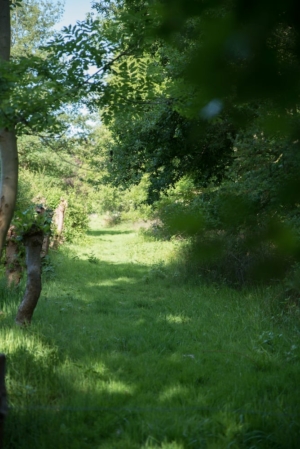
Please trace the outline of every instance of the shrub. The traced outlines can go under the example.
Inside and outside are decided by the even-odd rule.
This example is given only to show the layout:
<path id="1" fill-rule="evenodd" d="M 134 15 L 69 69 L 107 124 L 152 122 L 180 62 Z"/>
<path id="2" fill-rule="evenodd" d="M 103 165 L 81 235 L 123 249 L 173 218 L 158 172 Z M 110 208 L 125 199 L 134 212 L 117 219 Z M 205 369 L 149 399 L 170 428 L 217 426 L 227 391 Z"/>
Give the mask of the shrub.
<path id="1" fill-rule="evenodd" d="M 92 205 L 93 212 L 99 213 L 104 215 L 103 219 L 106 226 L 114 225 L 118 223 L 122 220 L 136 220 L 142 218 L 147 218 L 150 216 L 151 206 L 147 204 L 148 196 L 149 179 L 146 174 L 142 179 L 139 184 L 124 190 L 110 185 L 101 185 L 97 187 L 97 192 L 93 192 L 93 207 Z"/>
<path id="2" fill-rule="evenodd" d="M 103 225 L 106 227 L 111 227 L 116 225 L 120 223 L 121 221 L 121 214 L 118 212 L 107 212 L 103 217 Z"/>
<path id="3" fill-rule="evenodd" d="M 82 237 L 86 232 L 88 228 L 89 224 L 89 219 L 88 215 L 87 206 L 85 202 L 84 197 L 80 197 L 75 194 L 76 193 L 72 193 L 67 196 L 68 205 L 66 211 L 65 219 L 64 224 L 64 231 L 63 231 L 66 241 L 73 241 L 77 239 Z"/>
<path id="4" fill-rule="evenodd" d="M 20 170 L 20 177 L 19 191 L 17 205 L 17 210 L 26 210 L 33 201 L 34 204 L 43 203 L 54 211 L 59 204 L 62 197 L 67 201 L 68 205 L 66 212 L 63 232 L 65 241 L 71 241 L 83 235 L 86 231 L 88 227 L 88 213 L 90 210 L 90 204 L 88 200 L 88 196 L 86 191 L 80 191 L 79 187 L 74 184 L 74 186 L 68 186 L 61 180 L 54 177 L 50 177 L 41 173 L 33 173 L 26 170 Z"/>
<path id="5" fill-rule="evenodd" d="M 211 279 L 224 281 L 232 285 L 241 285 L 254 283 L 282 281 L 289 273 L 294 263 L 299 262 L 300 252 L 300 186 L 297 173 L 300 166 L 300 159 L 295 156 L 293 144 L 283 140 L 270 149 L 272 142 L 262 135 L 258 136 L 254 134 L 239 136 L 236 141 L 236 160 L 228 172 L 228 177 L 219 188 L 211 187 L 200 190 L 185 180 L 168 190 L 155 205 L 157 214 L 163 223 L 161 234 L 165 237 L 175 236 L 187 239 L 188 243 L 184 248 L 181 258 L 193 274 L 203 274 Z"/>

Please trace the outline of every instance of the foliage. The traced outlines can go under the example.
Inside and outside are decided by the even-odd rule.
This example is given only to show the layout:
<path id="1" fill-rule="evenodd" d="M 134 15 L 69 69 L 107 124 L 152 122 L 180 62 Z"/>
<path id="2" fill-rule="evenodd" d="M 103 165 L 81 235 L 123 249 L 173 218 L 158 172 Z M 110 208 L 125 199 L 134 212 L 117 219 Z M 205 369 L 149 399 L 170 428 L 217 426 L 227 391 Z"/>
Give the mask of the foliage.
<path id="1" fill-rule="evenodd" d="M 116 80 L 108 83 L 106 94 L 113 95 L 114 101 L 109 102 L 105 92 L 102 105 L 110 105 L 113 113 L 121 107 L 141 108 L 147 107 L 146 99 L 172 100 L 172 107 L 185 116 L 202 117 L 209 119 L 216 117 L 223 110 L 236 123 L 245 124 L 239 109 L 247 103 L 261 104 L 267 100 L 280 109 L 265 118 L 269 123 L 273 122 L 273 129 L 285 128 L 286 110 L 297 107 L 298 89 L 297 75 L 299 64 L 299 45 L 298 24 L 294 17 L 297 4 L 295 0 L 277 2 L 276 7 L 270 9 L 268 0 L 250 6 L 246 0 L 239 0 L 233 3 L 226 0 L 209 0 L 205 2 L 190 0 L 186 1 L 180 0 L 154 1 L 150 3 L 143 0 L 95 2 L 95 7 L 106 20 L 98 20 L 93 31 L 97 33 L 100 26 L 102 39 L 106 39 L 110 45 L 109 52 L 113 50 L 120 55 L 118 65 L 108 67 Z M 80 36 L 80 29 L 73 30 L 72 40 L 76 41 L 76 33 Z M 83 39 L 83 47 L 89 48 L 88 39 Z M 139 61 L 144 63 L 145 68 L 139 67 Z M 152 78 L 151 83 L 146 82 L 147 77 Z M 129 52 L 134 52 L 135 62 Z M 141 76 L 144 71 L 148 76 Z"/>
<path id="2" fill-rule="evenodd" d="M 204 165 L 208 173 L 199 173 L 202 183 L 214 175 L 221 180 L 224 166 L 228 164 L 228 152 L 223 155 L 224 142 L 202 143 L 210 156 L 217 149 L 216 156 L 204 161 L 190 152 L 191 143 L 188 133 L 184 133 L 180 122 L 186 123 L 187 119 L 200 123 L 201 130 L 196 135 L 195 141 L 199 142 L 199 134 L 209 136 L 209 126 L 204 120 L 219 117 L 221 122 L 225 120 L 224 135 L 241 126 L 248 126 L 257 116 L 257 107 L 262 110 L 260 127 L 289 133 L 289 118 L 286 110 L 295 110 L 297 103 L 293 100 L 298 97 L 295 73 L 298 69 L 298 45 L 297 24 L 294 20 L 295 1 L 279 2 L 270 15 L 265 13 L 268 9 L 268 2 L 263 2 L 259 7 L 254 5 L 248 8 L 246 1 L 240 0 L 234 4 L 224 1 L 210 1 L 203 3 L 191 1 L 151 2 L 128 0 L 124 2 L 113 2 L 95 3 L 95 7 L 106 18 L 94 24 L 96 34 L 101 27 L 103 39 L 107 38 L 118 57 L 107 69 L 111 73 L 102 89 L 101 104 L 106 108 L 104 114 L 108 113 L 108 120 L 117 137 L 115 156 L 116 180 L 123 177 L 126 182 L 136 182 L 142 170 L 159 171 L 157 183 L 166 186 L 175 181 L 174 152 L 183 166 L 176 179 L 192 170 L 192 162 L 198 170 Z M 72 33 L 74 50 L 77 33 L 81 37 L 79 28 Z M 182 161 L 180 150 L 186 155 L 189 163 Z M 86 38 L 82 45 L 89 49 L 89 42 Z M 142 120 L 135 119 L 142 110 Z M 128 50 L 135 52 L 134 61 Z M 144 80 L 148 77 L 152 80 L 150 84 Z M 256 27 L 256 19 L 262 24 Z M 169 167 L 168 156 L 173 166 Z M 171 142 L 164 145 L 166 138 Z M 174 120 L 179 127 L 173 126 Z M 117 118 L 113 123 L 111 117 Z"/>
<path id="3" fill-rule="evenodd" d="M 137 210 L 149 213 L 148 205 L 156 201 L 162 219 L 168 226 L 168 231 L 205 244 L 210 261 L 218 261 L 225 267 L 243 266 L 224 276 L 241 283 L 247 278 L 251 279 L 257 262 L 270 267 L 271 276 L 279 279 L 298 259 L 298 175 L 299 118 L 298 112 L 299 25 L 295 19 L 296 1 L 279 2 L 270 10 L 268 0 L 250 5 L 244 0 L 229 2 L 225 0 L 181 1 L 110 0 L 93 3 L 98 15 L 63 30 L 42 50 L 48 53 L 47 62 L 38 56 L 21 67 L 21 60 L 15 62 L 23 77 L 18 82 L 22 92 L 35 84 L 37 96 L 34 106 L 51 91 L 56 93 L 46 112 L 52 130 L 62 130 L 67 122 L 63 115 L 58 119 L 57 112 L 66 101 L 83 102 L 90 112 L 101 107 L 101 117 L 108 127 L 89 133 L 89 141 L 84 149 L 83 140 L 68 138 L 64 155 L 70 163 L 78 157 L 79 161 L 71 176 L 79 174 L 83 183 L 77 189 L 86 189 L 85 182 L 93 186 L 91 211 L 96 209 L 116 216 L 130 214 Z M 40 132 L 46 124 L 32 113 L 27 125 L 21 117 L 18 123 L 20 132 L 30 128 Z M 183 179 L 191 181 L 190 198 L 177 201 L 176 184 Z M 12 79 L 6 70 L 3 77 L 4 92 L 10 92 Z M 33 169 L 37 170 L 42 158 L 33 154 L 27 158 Z M 51 162 L 46 157 L 47 169 L 59 172 L 67 168 Z M 88 71 L 91 66 L 98 67 L 91 76 Z M 8 96 L 4 96 L 4 108 L 8 107 Z M 124 190 L 108 186 L 107 181 Z M 23 96 L 18 107 L 23 110 Z M 73 215 L 78 217 L 82 214 L 77 210 Z M 9 111 L 5 109 L 5 117 L 9 117 Z M 91 148 L 97 148 L 92 157 Z M 18 96 L 12 104 L 18 104 Z"/>
<path id="4" fill-rule="evenodd" d="M 120 212 L 111 212 L 107 211 L 103 217 L 103 225 L 106 227 L 111 227 L 116 225 L 120 223 L 121 221 L 121 216 Z"/>
<path id="5" fill-rule="evenodd" d="M 157 198 L 160 192 L 176 182 L 183 176 L 190 176 L 200 185 L 206 185 L 210 182 L 220 183 L 223 179 L 226 167 L 230 164 L 232 156 L 232 141 L 230 137 L 234 132 L 233 128 L 225 117 L 210 124 L 201 120 L 191 120 L 183 117 L 168 107 L 155 112 L 152 111 L 141 116 L 140 120 L 134 120 L 130 114 L 127 118 L 120 118 L 110 125 L 115 142 L 113 146 L 114 152 L 113 162 L 110 167 L 111 178 L 115 183 L 127 186 L 133 183 L 138 183 L 144 173 L 148 173 L 151 182 L 149 186 L 152 201 Z"/>
<path id="6" fill-rule="evenodd" d="M 38 204 L 39 203 L 44 203 L 48 205 L 51 209 L 55 209 L 60 200 L 63 191 L 62 188 L 62 181 L 52 177 L 50 177 L 42 173 L 40 174 L 32 172 L 28 170 L 20 169 L 20 184 L 19 193 L 20 201 L 19 199 L 20 206 L 24 207 L 22 202 L 26 199 L 31 202 L 33 201 Z"/>
<path id="7" fill-rule="evenodd" d="M 297 76 L 299 68 L 299 25 L 295 18 L 296 1 L 278 2 L 269 14 L 269 1 L 249 5 L 243 0 L 235 2 L 219 1 L 198 2 L 186 1 L 149 2 L 128 0 L 123 2 L 96 3 L 96 9 L 104 14 L 105 20 L 102 24 L 105 37 L 116 46 L 116 54 L 123 55 L 111 68 L 103 96 L 104 116 L 113 135 L 113 162 L 109 167 L 111 180 L 118 185 L 128 186 L 138 183 L 145 172 L 151 177 L 149 201 L 159 200 L 160 216 L 168 227 L 168 233 L 192 237 L 194 256 L 203 257 L 203 267 L 236 284 L 261 279 L 280 279 L 299 257 L 298 171 L 299 120 L 298 109 L 299 87 Z M 194 181 L 194 198 L 185 204 L 172 198 L 170 187 L 185 176 Z M 134 49 L 135 59 L 125 52 Z M 115 29 L 120 25 L 123 37 Z M 205 256 L 211 265 L 205 263 Z"/>
<path id="8" fill-rule="evenodd" d="M 0 115 L 0 126 L 11 129 L 16 128 L 18 135 L 27 134 L 35 134 L 44 132 L 48 135 L 59 135 L 66 127 L 65 121 L 61 119 L 65 106 L 71 103 L 78 103 L 80 97 L 79 88 L 69 87 L 65 82 L 65 76 L 68 71 L 68 65 L 66 61 L 57 61 L 45 48 L 41 48 L 51 34 L 53 24 L 59 19 L 62 9 L 62 3 L 50 0 L 39 2 L 35 0 L 24 0 L 21 5 L 17 5 L 12 11 L 13 43 L 12 53 L 10 61 L 1 60 L 0 89 L 1 102 Z"/>
<path id="9" fill-rule="evenodd" d="M 128 219 L 132 221 L 140 219 L 148 219 L 152 214 L 152 208 L 149 202 L 149 187 L 151 183 L 148 174 L 143 175 L 139 183 L 130 187 L 122 192 L 122 219 Z"/>
<path id="10" fill-rule="evenodd" d="M 234 161 L 227 173 L 227 180 L 218 188 L 211 188 L 196 190 L 193 184 L 189 184 L 184 180 L 171 190 L 156 203 L 157 214 L 165 225 L 161 231 L 165 236 L 178 235 L 190 238 L 190 247 L 184 249 L 187 258 L 186 265 L 191 267 L 192 274 L 201 272 L 215 280 L 220 279 L 235 285 L 242 285 L 249 282 L 276 281 L 290 275 L 286 274 L 299 259 L 300 238 L 299 233 L 299 190 L 296 178 L 300 161 L 295 158 L 293 142 L 279 137 L 271 139 L 262 134 L 257 134 L 252 130 L 237 136 L 234 143 L 235 153 Z M 180 193 L 186 185 L 187 190 L 184 196 Z"/>
<path id="11" fill-rule="evenodd" d="M 88 228 L 89 224 L 89 220 L 87 207 L 82 197 L 82 201 L 78 201 L 78 195 L 72 191 L 67 197 L 68 206 L 67 207 L 64 225 L 64 236 L 68 242 L 79 238 L 83 238 Z"/>
<path id="12" fill-rule="evenodd" d="M 14 8 L 21 7 L 22 5 L 23 0 L 9 0 L 10 8 L 12 11 Z"/>
<path id="13" fill-rule="evenodd" d="M 37 136 L 26 135 L 20 137 L 18 140 L 18 145 L 19 161 L 20 167 L 30 170 L 32 172 L 38 172 L 43 173 L 48 176 L 59 178 L 71 178 L 78 174 L 78 169 L 73 162 L 73 158 L 69 156 L 68 147 L 62 137 L 59 141 L 53 139 L 44 141 Z M 69 146 L 72 144 L 69 141 Z"/>
<path id="14" fill-rule="evenodd" d="M 198 87 L 203 87 L 200 97 L 194 99 L 201 108 L 201 101 L 210 101 L 217 98 L 223 102 L 230 94 L 234 104 L 248 102 L 269 100 L 279 106 L 284 116 L 284 109 L 293 107 L 297 104 L 298 90 L 297 73 L 299 65 L 299 24 L 295 17 L 297 4 L 295 0 L 277 2 L 276 7 L 271 8 L 268 0 L 249 4 L 246 0 L 239 0 L 235 2 L 228 2 L 224 0 L 210 0 L 206 2 L 199 2 L 178 0 L 174 2 L 168 1 L 161 3 L 162 21 L 160 31 L 162 36 L 170 39 L 174 33 L 182 33 L 188 20 L 200 17 L 201 35 L 201 45 L 197 45 L 192 49 L 191 56 L 187 61 L 185 73 L 187 79 Z"/>
<path id="15" fill-rule="evenodd" d="M 12 58 L 30 56 L 33 54 L 43 54 L 40 47 L 46 43 L 54 33 L 52 27 L 58 22 L 62 15 L 63 7 L 63 2 L 56 0 L 22 0 L 21 3 L 16 5 L 13 9 L 11 15 L 11 21 L 12 35 L 11 39 L 12 43 Z"/>
<path id="16" fill-rule="evenodd" d="M 44 209 L 44 205 L 36 205 L 32 204 L 28 209 L 21 211 L 16 210 L 14 216 L 12 223 L 15 229 L 16 237 L 17 240 L 22 240 L 23 238 L 33 227 L 42 231 L 46 235 L 51 233 L 51 227 L 53 210 Z M 45 211 L 41 214 L 41 209 Z"/>
<path id="17" fill-rule="evenodd" d="M 147 218 L 150 212 L 150 208 L 148 201 L 149 177 L 145 174 L 142 178 L 139 184 L 132 186 L 127 189 L 119 188 L 105 183 L 97 184 L 91 192 L 90 190 L 91 211 L 99 214 L 104 214 L 106 223 L 116 223 L 122 220 L 133 220 L 141 218 Z"/>
<path id="18" fill-rule="evenodd" d="M 70 241 L 84 235 L 88 226 L 88 213 L 90 212 L 88 208 L 89 203 L 85 192 L 81 193 L 78 189 L 66 185 L 64 181 L 50 176 L 43 173 L 36 173 L 26 170 L 22 170 L 20 174 L 21 184 L 19 191 L 19 199 L 17 207 L 21 214 L 26 208 L 26 204 L 37 204 L 42 203 L 54 211 L 60 203 L 62 196 L 68 203 L 65 219 L 65 228 L 63 235 L 66 240 Z"/>
<path id="19" fill-rule="evenodd" d="M 104 184 L 102 186 L 101 184 L 96 187 L 95 192 L 94 199 L 93 212 L 97 212 L 101 214 L 108 212 L 120 212 L 122 206 L 121 191 L 115 187 Z"/>

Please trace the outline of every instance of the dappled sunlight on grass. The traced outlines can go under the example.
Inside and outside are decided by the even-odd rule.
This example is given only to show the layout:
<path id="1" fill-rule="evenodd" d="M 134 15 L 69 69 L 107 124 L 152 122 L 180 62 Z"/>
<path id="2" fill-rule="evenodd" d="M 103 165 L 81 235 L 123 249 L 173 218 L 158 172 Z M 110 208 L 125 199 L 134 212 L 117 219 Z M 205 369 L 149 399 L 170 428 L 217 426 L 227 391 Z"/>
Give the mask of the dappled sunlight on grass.
<path id="1" fill-rule="evenodd" d="M 8 447 L 14 449 L 66 448 L 83 449 L 174 449 L 225 448 L 298 449 L 300 431 L 299 420 L 299 330 L 294 322 L 284 323 L 280 316 L 271 317 L 266 313 L 263 302 L 265 291 L 239 292 L 225 288 L 181 282 L 174 278 L 174 269 L 161 262 L 172 246 L 172 242 L 145 242 L 140 235 L 129 232 L 128 225 L 98 234 L 94 220 L 95 234 L 88 237 L 88 247 L 64 247 L 53 256 L 55 276 L 44 283 L 42 295 L 34 315 L 32 327 L 24 329 L 15 328 L 13 320 L 21 294 L 17 291 L 11 293 L 3 290 L 6 299 L 0 310 L 6 311 L 1 320 L 1 350 L 7 354 L 7 385 L 12 408 L 7 421 Z M 103 250 L 115 252 L 115 263 L 102 259 Z"/>
<path id="2" fill-rule="evenodd" d="M 103 386 L 105 390 L 109 393 L 119 393 L 123 394 L 132 395 L 134 392 L 134 388 L 130 387 L 119 381 L 116 381 L 110 380 L 107 384 Z"/>
<path id="3" fill-rule="evenodd" d="M 164 402 L 172 401 L 178 399 L 180 399 L 180 401 L 184 401 L 185 397 L 189 395 L 189 388 L 185 386 L 178 384 L 176 385 L 172 385 L 167 387 L 164 391 L 159 394 L 159 401 Z"/>
<path id="4" fill-rule="evenodd" d="M 174 323 L 181 324 L 189 322 L 192 319 L 183 315 L 177 315 L 168 314 L 165 318 L 166 321 L 170 323 Z"/>

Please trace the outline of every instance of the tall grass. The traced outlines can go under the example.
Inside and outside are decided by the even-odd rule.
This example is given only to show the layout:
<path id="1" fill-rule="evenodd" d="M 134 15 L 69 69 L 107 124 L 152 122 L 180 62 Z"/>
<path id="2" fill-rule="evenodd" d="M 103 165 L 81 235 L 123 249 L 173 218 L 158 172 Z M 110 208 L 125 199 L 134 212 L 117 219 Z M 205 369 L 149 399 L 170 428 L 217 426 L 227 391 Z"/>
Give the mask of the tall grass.
<path id="1" fill-rule="evenodd" d="M 145 239 L 126 224 L 106 230 L 100 227 L 98 218 L 94 218 L 88 235 L 83 246 L 69 245 L 51 256 L 55 275 L 44 280 L 43 292 L 31 326 L 21 330 L 13 324 L 22 289 L 11 291 L 1 284 L 0 350 L 7 355 L 7 383 L 10 407 L 5 430 L 5 447 L 13 449 L 36 448 L 120 449 L 251 448 L 298 448 L 300 439 L 299 334 L 299 320 L 296 315 L 287 315 L 282 308 L 273 307 L 273 291 L 246 290 L 242 292 L 193 282 L 182 282 L 181 273 L 171 261 L 175 243 Z"/>

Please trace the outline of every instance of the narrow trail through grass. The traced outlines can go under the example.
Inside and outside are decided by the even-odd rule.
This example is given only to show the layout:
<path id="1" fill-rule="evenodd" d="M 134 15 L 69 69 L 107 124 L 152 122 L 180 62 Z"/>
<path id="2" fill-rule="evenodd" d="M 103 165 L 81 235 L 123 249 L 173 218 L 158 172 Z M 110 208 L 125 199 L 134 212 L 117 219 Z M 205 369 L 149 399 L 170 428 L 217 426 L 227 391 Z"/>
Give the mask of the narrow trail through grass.
<path id="1" fill-rule="evenodd" d="M 2 286 L 0 350 L 7 354 L 7 383 L 11 408 L 6 425 L 6 448 L 144 449 L 227 448 L 298 448 L 300 440 L 299 333 L 299 319 L 269 314 L 264 303 L 269 292 L 248 291 L 242 292 L 216 286 L 201 285 L 198 281 L 182 282 L 178 266 L 169 262 L 175 243 L 146 239 L 128 224 L 107 230 L 101 227 L 99 218 L 94 217 L 84 244 L 65 247 L 54 256 L 55 275 L 45 279 L 42 295 L 31 328 L 17 329 L 13 322 L 21 292 L 9 292 Z"/>

